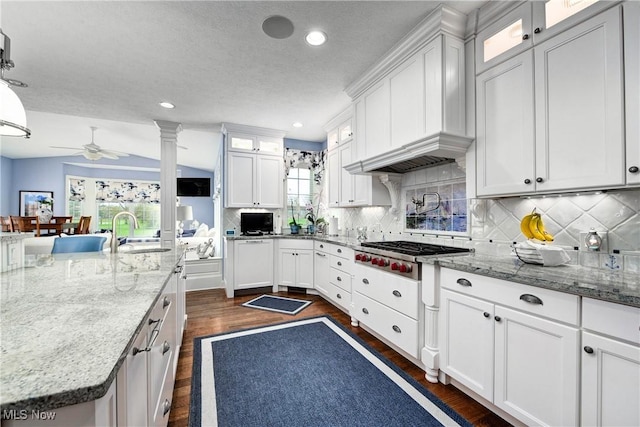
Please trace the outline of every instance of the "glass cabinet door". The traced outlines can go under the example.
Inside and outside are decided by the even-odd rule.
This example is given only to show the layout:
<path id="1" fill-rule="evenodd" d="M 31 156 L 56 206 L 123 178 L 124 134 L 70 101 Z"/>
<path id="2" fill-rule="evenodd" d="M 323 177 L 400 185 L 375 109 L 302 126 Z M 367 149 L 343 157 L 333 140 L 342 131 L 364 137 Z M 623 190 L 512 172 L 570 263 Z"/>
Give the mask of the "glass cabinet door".
<path id="1" fill-rule="evenodd" d="M 282 140 L 267 138 L 269 137 L 258 137 L 257 142 L 257 150 L 260 154 L 264 154 L 283 155 L 283 147 Z"/>
<path id="2" fill-rule="evenodd" d="M 241 151 L 243 150 L 250 151 L 254 151 L 254 138 L 252 137 L 239 136 L 231 135 L 229 139 L 229 146 L 228 146 L 230 150 L 237 150 Z"/>

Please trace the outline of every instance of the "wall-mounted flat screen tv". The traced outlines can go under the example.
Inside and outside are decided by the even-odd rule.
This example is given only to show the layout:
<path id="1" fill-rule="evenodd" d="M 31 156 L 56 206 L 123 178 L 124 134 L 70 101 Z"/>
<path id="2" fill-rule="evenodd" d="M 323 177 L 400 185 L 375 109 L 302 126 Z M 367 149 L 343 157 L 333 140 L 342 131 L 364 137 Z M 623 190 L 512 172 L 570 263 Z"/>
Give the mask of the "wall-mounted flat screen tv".
<path id="1" fill-rule="evenodd" d="M 211 197 L 211 178 L 177 178 L 177 196 L 192 197 Z"/>

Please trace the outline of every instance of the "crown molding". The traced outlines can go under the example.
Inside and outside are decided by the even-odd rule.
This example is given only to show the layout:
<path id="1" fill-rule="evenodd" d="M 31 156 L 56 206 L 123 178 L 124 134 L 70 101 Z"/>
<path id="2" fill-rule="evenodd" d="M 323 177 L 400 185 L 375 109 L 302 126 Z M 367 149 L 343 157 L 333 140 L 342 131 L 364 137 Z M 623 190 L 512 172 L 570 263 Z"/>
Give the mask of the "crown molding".
<path id="1" fill-rule="evenodd" d="M 327 132 L 329 132 L 334 129 L 347 120 L 353 117 L 353 106 L 351 105 L 343 111 L 337 115 L 324 125 L 323 129 Z"/>
<path id="2" fill-rule="evenodd" d="M 465 33 L 467 15 L 445 6 L 441 4 L 413 29 L 359 78 L 345 88 L 345 92 L 354 100 L 365 91 L 378 81 L 387 75 L 405 60 L 417 52 L 438 35 L 447 34 L 463 40 Z"/>
<path id="3" fill-rule="evenodd" d="M 287 132 L 280 130 L 272 129 L 253 126 L 230 123 L 222 123 L 221 128 L 221 132 L 225 135 L 230 132 L 231 133 L 241 133 L 255 135 L 266 136 L 276 138 L 284 138 Z"/>

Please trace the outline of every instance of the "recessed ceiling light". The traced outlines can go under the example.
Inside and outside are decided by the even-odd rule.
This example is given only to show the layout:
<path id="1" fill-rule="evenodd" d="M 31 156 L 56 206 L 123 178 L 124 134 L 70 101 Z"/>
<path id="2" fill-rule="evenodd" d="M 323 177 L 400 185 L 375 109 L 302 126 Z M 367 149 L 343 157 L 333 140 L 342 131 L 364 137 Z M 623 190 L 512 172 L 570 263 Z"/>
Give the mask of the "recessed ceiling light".
<path id="1" fill-rule="evenodd" d="M 159 105 L 164 108 L 168 109 L 172 109 L 175 108 L 175 105 L 169 102 L 160 102 Z"/>
<path id="2" fill-rule="evenodd" d="M 303 127 L 303 124 L 299 122 L 295 122 L 294 124 L 293 122 L 293 127 L 299 128 Z"/>
<path id="3" fill-rule="evenodd" d="M 305 41 L 310 45 L 315 46 L 319 46 L 323 44 L 327 41 L 327 35 L 323 32 L 318 30 L 314 30 L 307 33 L 305 37 Z"/>

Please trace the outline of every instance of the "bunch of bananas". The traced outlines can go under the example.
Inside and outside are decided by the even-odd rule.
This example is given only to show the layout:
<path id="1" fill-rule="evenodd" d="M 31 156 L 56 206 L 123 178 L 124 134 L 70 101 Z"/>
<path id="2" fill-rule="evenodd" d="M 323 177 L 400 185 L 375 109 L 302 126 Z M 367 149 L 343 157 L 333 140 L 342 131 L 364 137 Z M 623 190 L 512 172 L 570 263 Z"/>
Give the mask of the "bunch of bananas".
<path id="1" fill-rule="evenodd" d="M 534 208 L 531 214 L 524 216 L 521 221 L 520 225 L 522 234 L 529 239 L 536 239 L 544 242 L 546 241 L 550 242 L 554 240 L 554 236 L 546 231 L 540 214 L 536 213 L 536 209 Z"/>

